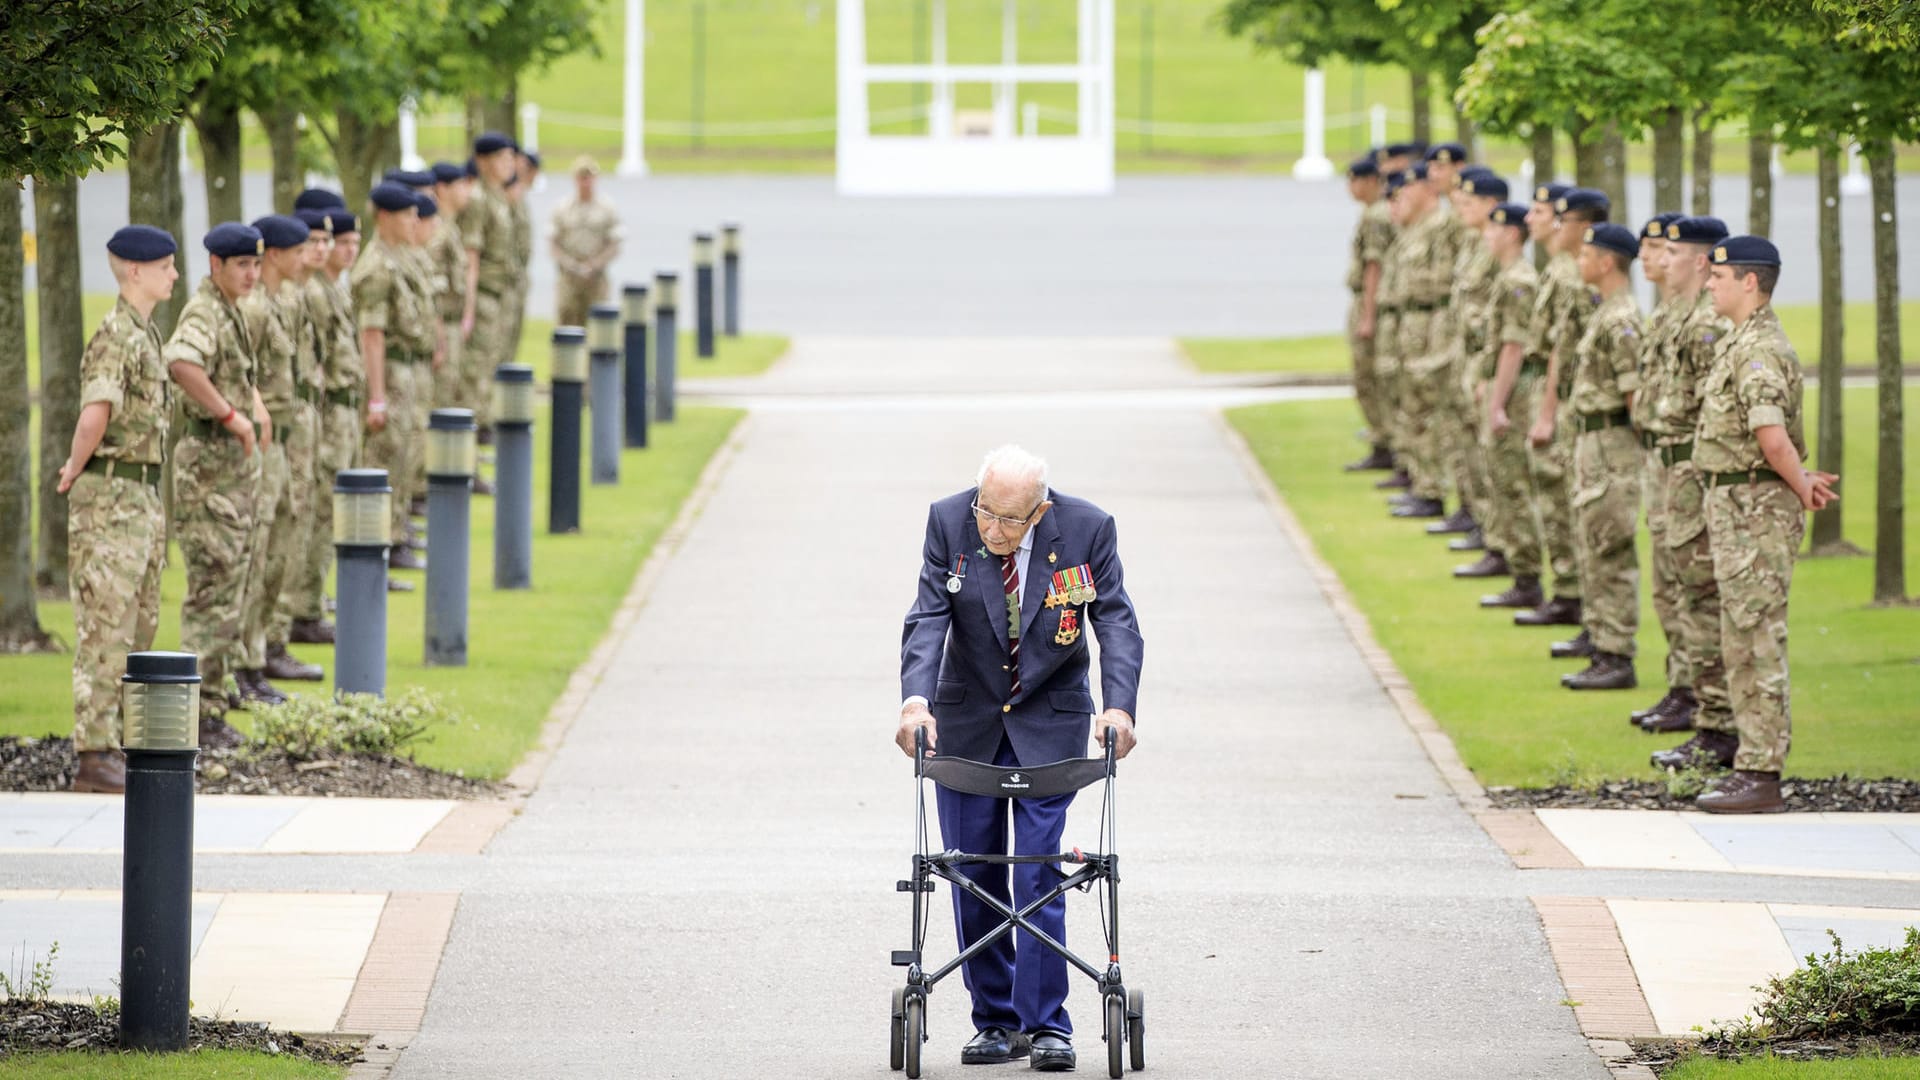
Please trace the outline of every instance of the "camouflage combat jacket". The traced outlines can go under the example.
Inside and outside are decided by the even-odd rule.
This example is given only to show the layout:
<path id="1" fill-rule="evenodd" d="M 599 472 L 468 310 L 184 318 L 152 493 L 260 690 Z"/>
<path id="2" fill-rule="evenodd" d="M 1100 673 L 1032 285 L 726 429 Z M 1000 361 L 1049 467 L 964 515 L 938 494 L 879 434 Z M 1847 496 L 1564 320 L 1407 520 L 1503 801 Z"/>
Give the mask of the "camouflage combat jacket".
<path id="1" fill-rule="evenodd" d="M 1644 322 L 1631 288 L 1622 288 L 1611 296 L 1605 297 L 1593 311 L 1573 352 L 1574 370 L 1570 403 L 1575 415 L 1598 416 L 1628 409 L 1627 396 L 1639 389 L 1641 355 L 1644 347 Z"/>
<path id="2" fill-rule="evenodd" d="M 80 404 L 105 403 L 110 407 L 109 422 L 93 456 L 106 460 L 156 465 L 161 463 L 169 429 L 171 401 L 166 368 L 161 359 L 162 343 L 156 326 L 123 297 L 118 300 L 89 341 L 80 361 Z"/>
<path id="3" fill-rule="evenodd" d="M 1664 356 L 1649 429 L 1654 431 L 1663 445 L 1691 440 L 1694 436 L 1701 406 L 1701 396 L 1706 378 L 1713 368 L 1719 344 L 1731 331 L 1731 324 L 1715 311 L 1710 294 L 1703 289 L 1691 307 L 1675 316 Z"/>
<path id="4" fill-rule="evenodd" d="M 1763 305 L 1719 343 L 1711 369 L 1700 388 L 1700 409 L 1692 462 L 1704 473 L 1729 473 L 1769 467 L 1753 431 L 1766 426 L 1782 425 L 1803 461 L 1806 455 L 1802 411 L 1804 391 L 1800 362 L 1771 305 Z"/>
<path id="5" fill-rule="evenodd" d="M 166 364 L 189 363 L 203 368 L 214 388 L 235 409 L 249 416 L 256 383 L 256 368 L 252 340 L 241 312 L 209 278 L 204 278 L 182 309 L 173 334 L 161 352 Z M 184 406 L 190 419 L 212 422 L 218 420 L 189 395 L 184 395 Z"/>

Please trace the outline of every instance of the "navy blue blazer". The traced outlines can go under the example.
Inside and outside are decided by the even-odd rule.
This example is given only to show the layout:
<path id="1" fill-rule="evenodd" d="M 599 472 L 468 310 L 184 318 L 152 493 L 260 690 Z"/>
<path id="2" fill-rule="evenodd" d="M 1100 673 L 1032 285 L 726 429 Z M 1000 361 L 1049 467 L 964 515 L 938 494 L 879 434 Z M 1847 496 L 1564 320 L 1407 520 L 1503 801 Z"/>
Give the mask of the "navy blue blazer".
<path id="1" fill-rule="evenodd" d="M 1104 705 L 1135 716 L 1143 643 L 1123 579 L 1113 517 L 1091 503 L 1054 491 L 1051 510 L 1034 526 L 1033 545 L 1022 589 L 1021 695 L 1012 697 L 1007 610 L 999 557 L 987 552 L 970 507 L 978 489 L 970 489 L 931 504 L 916 599 L 905 620 L 901 661 L 902 698 L 925 697 L 937 722 L 937 753 L 991 763 L 1005 734 L 1022 766 L 1088 756 L 1093 701 L 1089 686 L 1088 623 L 1101 645 L 1101 679 Z M 1045 608 L 1043 602 L 1054 574 L 1084 565 L 1091 568 L 1096 597 L 1091 603 Z M 967 557 L 959 592 L 948 592 L 949 576 L 958 555 Z M 1082 630 L 1068 645 L 1059 643 L 1063 618 Z"/>

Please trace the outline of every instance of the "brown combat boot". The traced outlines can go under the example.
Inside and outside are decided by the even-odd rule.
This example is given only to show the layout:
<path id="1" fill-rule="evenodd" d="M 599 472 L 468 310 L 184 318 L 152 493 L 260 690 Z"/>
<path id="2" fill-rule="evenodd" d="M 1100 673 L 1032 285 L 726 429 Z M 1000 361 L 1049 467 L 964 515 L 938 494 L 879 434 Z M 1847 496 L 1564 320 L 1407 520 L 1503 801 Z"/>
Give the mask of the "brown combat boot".
<path id="1" fill-rule="evenodd" d="M 388 561 L 390 569 L 422 570 L 426 569 L 426 562 L 404 544 L 397 544 L 390 548 Z"/>
<path id="2" fill-rule="evenodd" d="M 289 636 L 290 643 L 313 644 L 335 644 L 335 627 L 332 622 L 323 618 L 303 619 L 292 620 Z"/>
<path id="3" fill-rule="evenodd" d="M 1745 770 L 1738 770 L 1696 799 L 1696 806 L 1705 812 L 1725 814 L 1779 813 L 1787 809 L 1780 790 L 1779 773 Z"/>
<path id="4" fill-rule="evenodd" d="M 1477 526 L 1464 536 L 1456 537 L 1448 542 L 1449 551 L 1463 552 L 1482 551 L 1487 549 L 1483 531 Z"/>
<path id="5" fill-rule="evenodd" d="M 1517 575 L 1512 586 L 1503 592 L 1482 596 L 1479 601 L 1480 606 L 1490 608 L 1511 608 L 1534 609 L 1544 603 L 1545 597 L 1537 575 Z"/>
<path id="6" fill-rule="evenodd" d="M 1514 625 L 1524 626 L 1551 626 L 1556 625 L 1579 626 L 1581 622 L 1581 599 L 1556 597 L 1529 611 L 1517 612 L 1513 618 Z"/>
<path id="7" fill-rule="evenodd" d="M 1639 723 L 1642 730 L 1652 734 L 1664 734 L 1692 730 L 1699 703 L 1692 690 L 1686 687 L 1678 687 L 1673 690 L 1664 706 Z"/>
<path id="8" fill-rule="evenodd" d="M 1700 730 L 1686 742 L 1677 747 L 1655 752 L 1649 758 L 1654 767 L 1666 770 L 1678 770 L 1691 767 L 1702 768 L 1714 767 L 1729 768 L 1733 763 L 1738 747 L 1738 737 L 1735 733 L 1715 730 Z"/>
<path id="9" fill-rule="evenodd" d="M 124 794 L 126 780 L 124 754 L 118 750 L 96 750 L 78 752 L 78 768 L 71 785 L 71 791 L 78 793 Z"/>
<path id="10" fill-rule="evenodd" d="M 1426 532 L 1432 535 L 1469 534 L 1478 527 L 1472 515 L 1463 504 L 1452 514 L 1441 521 L 1426 525 Z"/>
<path id="11" fill-rule="evenodd" d="M 235 674 L 243 698 L 250 702 L 256 702 L 270 706 L 282 704 L 287 700 L 286 695 L 270 684 L 260 669 L 242 669 Z"/>
<path id="12" fill-rule="evenodd" d="M 495 485 L 484 477 L 476 475 L 473 479 L 472 494 L 476 496 L 493 496 L 496 492 Z"/>
<path id="13" fill-rule="evenodd" d="M 1552 643 L 1550 647 L 1550 656 L 1555 659 L 1593 658 L 1595 651 L 1589 633 L 1583 628 L 1575 637 L 1566 641 Z"/>
<path id="14" fill-rule="evenodd" d="M 1589 667 L 1583 671 L 1562 676 L 1562 685 L 1571 690 L 1609 690 L 1632 689 L 1638 685 L 1633 660 L 1621 654 L 1595 650 Z"/>
<path id="15" fill-rule="evenodd" d="M 1675 691 L 1671 689 L 1653 705 L 1643 709 L 1635 710 L 1630 714 L 1630 725 L 1637 727 L 1645 720 L 1669 706 Z"/>
<path id="16" fill-rule="evenodd" d="M 1513 572 L 1503 553 L 1490 550 L 1474 563 L 1455 566 L 1451 572 L 1455 578 L 1472 579 L 1508 576 Z"/>
<path id="17" fill-rule="evenodd" d="M 1389 476 L 1375 483 L 1375 488 L 1381 490 L 1404 489 L 1411 487 L 1411 479 L 1408 473 L 1403 469 L 1398 469 Z"/>
<path id="18" fill-rule="evenodd" d="M 245 743 L 244 737 L 221 717 L 209 714 L 201 716 L 198 726 L 198 738 L 200 749 L 233 749 Z"/>
<path id="19" fill-rule="evenodd" d="M 1393 468 L 1392 454 L 1384 444 L 1375 444 L 1369 454 L 1361 459 L 1344 466 L 1344 470 L 1349 472 L 1389 470 Z"/>
<path id="20" fill-rule="evenodd" d="M 284 645 L 270 645 L 264 670 L 264 677 L 294 681 L 321 681 L 324 676 L 324 669 L 317 665 L 305 663 L 291 656 Z"/>

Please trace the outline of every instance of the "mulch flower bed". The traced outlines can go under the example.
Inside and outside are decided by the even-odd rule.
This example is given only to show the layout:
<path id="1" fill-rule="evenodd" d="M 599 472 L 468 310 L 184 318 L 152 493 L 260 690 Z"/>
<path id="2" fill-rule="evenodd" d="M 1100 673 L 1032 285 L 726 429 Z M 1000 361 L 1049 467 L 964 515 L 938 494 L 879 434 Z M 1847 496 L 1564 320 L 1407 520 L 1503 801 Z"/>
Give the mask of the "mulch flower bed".
<path id="1" fill-rule="evenodd" d="M 1874 1036 L 1788 1039 L 1736 1043 L 1710 1038 L 1698 1041 L 1665 1039 L 1631 1040 L 1635 1055 L 1630 1063 L 1649 1066 L 1657 1074 L 1663 1074 L 1689 1057 L 1711 1057 L 1730 1061 L 1766 1055 L 1788 1060 L 1813 1060 L 1910 1056 L 1920 1054 L 1920 1035 L 1884 1035 Z"/>
<path id="2" fill-rule="evenodd" d="M 406 758 L 387 755 L 350 754 L 297 760 L 276 749 L 247 745 L 234 750 L 202 750 L 198 759 L 199 781 L 197 789 L 200 794 L 232 794 L 454 799 L 485 799 L 501 797 L 508 789 L 498 782 L 467 777 L 430 768 Z M 70 739 L 59 737 L 40 738 L 0 737 L 0 791 L 68 791 L 78 765 Z"/>
<path id="3" fill-rule="evenodd" d="M 0 999 L 0 1063 L 12 1055 L 69 1050 L 84 1050 L 108 1053 L 120 1052 L 117 1011 L 73 1003 Z M 188 1049 L 240 1050 L 297 1057 L 330 1064 L 351 1064 L 361 1059 L 358 1045 L 305 1038 L 297 1034 L 275 1031 L 262 1024 L 189 1017 Z"/>
<path id="4" fill-rule="evenodd" d="M 1665 781 L 1606 781 L 1590 787 L 1558 786 L 1543 788 L 1489 787 L 1486 793 L 1495 806 L 1503 808 L 1573 808 L 1679 810 L 1695 809 L 1693 797 L 1674 797 Z M 1816 779 L 1792 778 L 1782 781 L 1782 794 L 1790 812 L 1920 812 L 1920 781 L 1893 778 L 1865 780 L 1842 776 Z"/>

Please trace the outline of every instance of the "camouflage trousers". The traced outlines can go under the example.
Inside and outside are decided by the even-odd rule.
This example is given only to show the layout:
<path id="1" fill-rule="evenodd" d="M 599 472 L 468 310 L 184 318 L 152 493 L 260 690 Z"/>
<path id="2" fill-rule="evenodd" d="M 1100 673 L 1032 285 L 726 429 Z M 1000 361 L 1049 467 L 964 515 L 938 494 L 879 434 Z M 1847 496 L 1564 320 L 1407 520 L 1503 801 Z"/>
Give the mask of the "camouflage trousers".
<path id="1" fill-rule="evenodd" d="M 501 362 L 509 362 L 518 355 L 524 328 L 524 320 L 527 296 L 527 283 L 523 273 L 502 296 L 502 323 L 504 331 L 500 346 Z"/>
<path id="2" fill-rule="evenodd" d="M 1504 553 L 1515 576 L 1539 576 L 1542 570 L 1542 543 L 1539 524 L 1535 515 L 1533 485 L 1526 434 L 1533 420 L 1532 399 L 1534 376 L 1522 373 L 1512 390 L 1507 410 L 1510 424 L 1505 434 L 1493 435 L 1482 409 L 1480 426 L 1482 451 L 1487 470 L 1486 513 L 1478 517 L 1489 548 Z"/>
<path id="3" fill-rule="evenodd" d="M 1445 494 L 1445 480 L 1436 431 L 1430 430 L 1435 414 L 1453 399 L 1449 384 L 1450 368 L 1444 350 L 1434 348 L 1432 332 L 1436 320 L 1431 312 L 1402 312 L 1398 325 L 1400 365 L 1396 426 L 1405 445 L 1401 448 L 1412 483 L 1410 493 L 1418 498 L 1441 499 Z"/>
<path id="4" fill-rule="evenodd" d="M 137 479 L 81 473 L 68 493 L 69 586 L 73 602 L 76 637 L 73 668 L 74 744 L 76 752 L 118 749 L 122 735 L 121 684 L 128 653 L 151 649 L 158 621 L 160 579 L 165 557 L 165 519 L 159 490 Z"/>
<path id="5" fill-rule="evenodd" d="M 176 445 L 173 457 L 173 493 L 174 535 L 180 546 L 188 583 L 181 614 L 182 649 L 197 654 L 203 688 L 200 698 L 202 715 L 217 715 L 225 710 L 224 683 L 229 673 L 247 666 L 243 638 L 245 603 L 252 577 L 264 572 L 264 551 L 251 546 L 262 478 L 262 454 L 245 455 L 238 440 L 224 433 L 203 436 L 189 434 Z"/>
<path id="6" fill-rule="evenodd" d="M 1669 630 L 1671 686 L 1691 686 L 1700 704 L 1694 722 L 1697 728 L 1732 732 L 1734 728 L 1721 645 L 1721 596 L 1714 568 L 1711 537 L 1705 506 L 1706 491 L 1702 476 L 1689 461 L 1680 461 L 1662 471 L 1663 539 L 1656 539 L 1656 567 L 1663 548 L 1675 580 L 1673 629 Z"/>
<path id="7" fill-rule="evenodd" d="M 1401 385 L 1401 364 L 1399 348 L 1399 314 L 1382 311 L 1376 317 L 1376 331 L 1373 341 L 1373 373 L 1377 405 L 1384 434 L 1382 439 L 1397 454 L 1404 454 L 1404 435 L 1399 429 L 1399 400 Z"/>
<path id="8" fill-rule="evenodd" d="M 1463 507 L 1475 516 L 1476 524 L 1486 514 L 1489 495 L 1488 467 L 1480 438 L 1480 416 L 1484 411 L 1480 403 L 1484 400 L 1485 388 L 1480 377 L 1477 359 L 1470 359 L 1464 350 L 1457 353 L 1453 362 L 1453 385 L 1456 391 L 1453 406 L 1443 412 L 1447 469 L 1453 479 Z"/>
<path id="9" fill-rule="evenodd" d="M 466 369 L 470 351 L 461 336 L 459 319 L 441 322 L 446 351 L 442 363 L 433 368 L 431 403 L 433 408 L 475 408 L 466 396 L 474 380 Z"/>
<path id="10" fill-rule="evenodd" d="M 261 465 L 255 515 L 250 535 L 250 556 L 254 567 L 249 577 L 243 617 L 243 669 L 256 670 L 264 667 L 268 651 L 268 629 L 287 579 L 288 561 L 277 549 L 283 528 L 287 528 L 286 509 L 290 479 L 287 450 L 282 440 L 282 433 L 276 424 L 273 443 L 261 449 Z"/>
<path id="11" fill-rule="evenodd" d="M 320 424 L 319 413 L 312 404 L 300 400 L 289 413 L 287 431 L 274 433 L 287 455 L 288 482 L 271 531 L 272 559 L 282 565 L 269 571 L 269 579 L 277 577 L 282 585 L 274 600 L 267 627 L 268 648 L 284 648 L 288 642 L 292 619 L 308 617 L 322 605 L 317 583 L 307 574 L 317 521 L 317 509 Z"/>
<path id="12" fill-rule="evenodd" d="M 476 293 L 475 320 L 472 332 L 463 344 L 462 367 L 462 401 L 476 411 L 476 420 L 483 428 L 491 422 L 491 402 L 494 371 L 498 365 L 511 362 L 516 354 L 505 349 L 506 329 L 504 322 L 505 309 L 501 297 L 481 291 Z"/>
<path id="13" fill-rule="evenodd" d="M 1781 770 L 1791 742 L 1790 683 L 1788 660 L 1788 599 L 1796 554 L 1804 536 L 1805 516 L 1798 498 L 1783 482 L 1766 482 L 1708 489 L 1706 506 L 1721 604 L 1721 641 L 1731 708 L 1740 743 L 1735 762 L 1736 769 L 1775 772 Z"/>
<path id="14" fill-rule="evenodd" d="M 1546 560 L 1553 577 L 1551 593 L 1558 598 L 1580 599 L 1582 594 L 1571 502 L 1573 444 L 1575 431 L 1570 411 L 1563 404 L 1557 417 L 1553 439 L 1546 447 L 1536 448 L 1528 446 L 1535 514 L 1538 520 Z M 1547 381 L 1538 377 L 1529 391 L 1525 408 L 1529 428 L 1544 405 Z M 1510 407 L 1517 428 L 1522 423 Z"/>
<path id="15" fill-rule="evenodd" d="M 1643 450 L 1645 457 L 1642 478 L 1642 507 L 1648 530 L 1651 548 L 1650 562 L 1651 570 L 1650 599 L 1668 648 L 1665 670 L 1668 687 L 1691 687 L 1690 674 L 1683 679 L 1681 637 L 1679 623 L 1679 587 L 1676 563 L 1666 544 L 1665 468 L 1655 447 Z"/>
<path id="16" fill-rule="evenodd" d="M 1377 445 L 1387 441 L 1387 421 L 1382 408 L 1382 392 L 1376 372 L 1376 354 L 1373 337 L 1362 338 L 1358 334 L 1361 306 L 1357 295 L 1348 311 L 1347 334 L 1353 370 L 1353 382 L 1355 397 L 1372 439 Z"/>
<path id="17" fill-rule="evenodd" d="M 386 469 L 392 490 L 392 539 L 397 544 L 407 533 L 409 501 L 415 492 L 413 484 L 419 457 L 424 454 L 424 428 L 418 406 L 419 380 L 430 371 L 425 364 L 390 362 L 386 365 L 385 396 L 387 407 L 385 425 L 379 431 L 368 430 L 363 457 L 368 467 Z"/>
<path id="18" fill-rule="evenodd" d="M 556 284 L 556 325 L 585 327 L 592 305 L 605 301 L 609 294 L 608 276 L 604 272 L 587 278 L 561 273 Z"/>
<path id="19" fill-rule="evenodd" d="M 321 438 L 316 448 L 312 531 L 304 559 L 299 571 L 303 580 L 297 595 L 302 607 L 292 607 L 292 618 L 317 620 L 323 617 L 323 598 L 326 579 L 334 552 L 332 541 L 333 500 L 332 490 L 337 472 L 358 466 L 362 436 L 361 414 L 357 407 L 329 402 L 321 414 Z"/>
<path id="20" fill-rule="evenodd" d="M 1619 426 L 1578 434 L 1575 444 L 1575 484 L 1572 498 L 1583 595 L 1582 620 L 1596 650 L 1626 656 L 1634 655 L 1639 612 L 1639 565 L 1636 549 L 1637 516 L 1640 508 L 1644 453 L 1631 427 Z"/>

